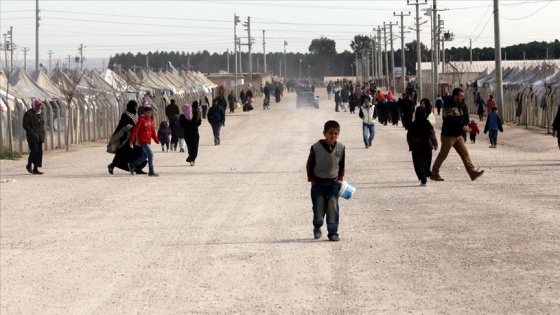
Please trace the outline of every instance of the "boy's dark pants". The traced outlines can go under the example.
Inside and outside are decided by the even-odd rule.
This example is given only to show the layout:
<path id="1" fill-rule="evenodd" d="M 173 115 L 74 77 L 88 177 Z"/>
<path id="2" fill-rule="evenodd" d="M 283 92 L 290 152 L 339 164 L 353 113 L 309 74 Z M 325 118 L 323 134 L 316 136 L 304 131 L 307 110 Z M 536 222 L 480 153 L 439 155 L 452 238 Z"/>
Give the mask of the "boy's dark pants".
<path id="1" fill-rule="evenodd" d="M 312 200 L 314 217 L 313 218 L 313 224 L 315 228 L 320 228 L 323 224 L 325 214 L 326 218 L 328 236 L 338 235 L 339 215 L 339 211 L 338 198 L 341 185 L 336 178 L 331 180 L 326 180 L 318 182 L 311 187 L 311 196 Z"/>
<path id="2" fill-rule="evenodd" d="M 476 136 L 477 134 L 476 133 L 472 134 L 471 132 L 470 137 L 471 142 L 475 143 L 474 142 L 476 141 Z"/>
<path id="3" fill-rule="evenodd" d="M 432 175 L 430 170 L 432 158 L 432 150 L 412 150 L 412 158 L 415 172 L 419 180 L 427 181 L 425 180 Z"/>

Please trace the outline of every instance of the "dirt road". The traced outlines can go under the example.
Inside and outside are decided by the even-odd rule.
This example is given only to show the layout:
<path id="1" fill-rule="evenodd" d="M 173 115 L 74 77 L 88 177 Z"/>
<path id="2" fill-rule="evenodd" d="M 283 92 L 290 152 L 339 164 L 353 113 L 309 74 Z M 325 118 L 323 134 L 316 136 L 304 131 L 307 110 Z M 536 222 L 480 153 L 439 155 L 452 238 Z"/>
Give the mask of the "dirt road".
<path id="1" fill-rule="evenodd" d="M 357 115 L 334 112 L 334 106 L 321 89 L 321 109 L 295 110 L 295 96 L 289 93 L 280 104 L 272 103 L 270 111 L 262 111 L 259 98 L 253 112 L 228 114 L 220 146 L 214 146 L 209 123 L 203 122 L 197 166 L 187 166 L 185 154 L 163 152 L 155 145 L 155 168 L 161 177 L 133 176 L 117 169 L 112 177 L 105 168 L 112 158 L 101 143 L 72 148 L 72 153 L 48 151 L 44 159 L 44 176 L 32 175 L 25 171 L 25 161 L 0 161 L 1 179 L 14 179 L 18 182 L 1 184 L 1 289 L 1 314 L 462 314 L 560 314 L 560 191 L 560 153 L 552 136 L 507 125 L 496 149 L 490 149 L 483 134 L 475 145 L 467 144 L 474 163 L 487 171 L 483 177 L 471 183 L 457 154 L 452 151 L 440 170 L 445 182 L 428 182 L 427 188 L 418 186 L 402 127 L 377 125 L 372 149 L 364 149 L 361 137 L 361 123 Z M 322 126 L 327 119 L 336 119 L 343 126 L 339 140 L 346 145 L 347 161 L 346 180 L 358 188 L 352 200 L 341 200 L 340 242 L 313 241 L 311 204 L 304 166 L 311 144 L 322 137 Z"/>

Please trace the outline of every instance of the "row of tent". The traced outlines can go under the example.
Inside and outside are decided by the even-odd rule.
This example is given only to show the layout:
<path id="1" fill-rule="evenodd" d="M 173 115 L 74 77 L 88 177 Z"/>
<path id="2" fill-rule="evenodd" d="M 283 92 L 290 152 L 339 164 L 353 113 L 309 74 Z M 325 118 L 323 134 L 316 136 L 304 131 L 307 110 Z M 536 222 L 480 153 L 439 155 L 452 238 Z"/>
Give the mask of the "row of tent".
<path id="1" fill-rule="evenodd" d="M 542 127 L 550 131 L 551 125 L 560 104 L 560 61 L 552 60 L 529 66 L 513 66 L 503 69 L 502 73 L 503 91 L 503 104 L 499 104 L 502 118 L 507 122 L 512 122 L 523 125 Z M 476 94 L 480 93 L 485 100 L 497 90 L 496 73 L 495 69 L 491 71 L 484 71 L 468 84 L 467 92 L 465 101 L 471 108 L 471 112 L 476 113 L 475 102 Z"/>
<path id="2" fill-rule="evenodd" d="M 19 68 L 8 78 L 5 73 L 0 73 L 0 107 L 1 111 L 0 128 L 0 154 L 7 147 L 13 151 L 26 152 L 25 135 L 21 123 L 24 112 L 30 108 L 33 99 L 38 98 L 46 105 L 44 111 L 47 133 L 45 149 L 67 148 L 71 144 L 108 138 L 116 126 L 119 118 L 129 100 L 134 99 L 138 101 L 143 97 L 163 116 L 165 106 L 171 97 L 179 103 L 196 101 L 205 95 L 210 95 L 217 86 L 201 73 L 193 71 L 161 71 L 157 72 L 144 70 L 135 73 L 129 70 L 117 73 L 107 68 L 101 73 L 93 70 L 88 72 L 56 70 L 52 73 L 37 71 L 31 74 Z"/>
<path id="3" fill-rule="evenodd" d="M 546 92 L 547 88 L 551 88 L 553 90 L 560 90 L 560 68 L 559 63 L 544 63 L 540 65 L 527 67 L 507 67 L 502 72 L 503 87 L 508 90 L 515 89 L 513 90 L 527 89 L 531 88 L 537 96 L 543 96 Z M 495 69 L 490 72 L 486 71 L 482 72 L 474 81 L 476 81 L 478 86 L 484 86 L 494 90 L 497 88 L 496 81 L 496 72 Z"/>

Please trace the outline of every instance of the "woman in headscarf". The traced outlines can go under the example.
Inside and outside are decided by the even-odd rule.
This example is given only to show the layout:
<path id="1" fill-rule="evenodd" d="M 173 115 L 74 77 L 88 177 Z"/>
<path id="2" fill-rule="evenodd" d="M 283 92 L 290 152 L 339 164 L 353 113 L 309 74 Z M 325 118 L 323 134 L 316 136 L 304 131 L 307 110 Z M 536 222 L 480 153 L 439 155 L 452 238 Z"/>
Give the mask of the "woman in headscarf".
<path id="1" fill-rule="evenodd" d="M 108 166 L 108 172 L 112 175 L 115 167 L 123 170 L 129 172 L 128 164 L 137 159 L 142 153 L 142 148 L 136 145 L 132 149 L 128 144 L 129 137 L 132 129 L 138 120 L 137 111 L 138 105 L 135 100 L 130 100 L 126 106 L 126 110 L 122 115 L 117 127 L 109 141 L 108 148 L 113 147 L 110 152 L 115 154 L 113 161 Z M 144 161 L 136 167 L 136 174 L 147 174 L 142 170 L 146 165 L 148 161 Z"/>
<path id="2" fill-rule="evenodd" d="M 435 117 L 433 114 L 433 108 L 429 99 L 425 98 L 423 98 L 418 106 L 416 106 L 415 110 L 419 107 L 420 107 L 424 108 L 425 116 L 427 117 L 425 117 L 431 124 L 433 127 L 435 124 Z M 414 121 L 416 118 L 416 114 L 414 117 Z"/>
<path id="3" fill-rule="evenodd" d="M 407 140 L 412 156 L 413 164 L 418 180 L 420 180 L 422 186 L 426 185 L 428 177 L 432 175 L 430 170 L 432 158 L 432 150 L 437 150 L 438 144 L 432 124 L 426 119 L 427 114 L 424 107 L 420 106 L 416 108 L 415 115 L 415 119 L 408 130 L 407 136 Z"/>
<path id="4" fill-rule="evenodd" d="M 180 125 L 183 129 L 187 147 L 188 156 L 186 160 L 191 166 L 195 166 L 195 161 L 197 157 L 198 152 L 199 140 L 199 133 L 198 128 L 201 124 L 201 112 L 198 105 L 198 101 L 194 101 L 192 105 L 188 104 L 183 104 L 183 114 L 180 115 L 179 120 Z"/>

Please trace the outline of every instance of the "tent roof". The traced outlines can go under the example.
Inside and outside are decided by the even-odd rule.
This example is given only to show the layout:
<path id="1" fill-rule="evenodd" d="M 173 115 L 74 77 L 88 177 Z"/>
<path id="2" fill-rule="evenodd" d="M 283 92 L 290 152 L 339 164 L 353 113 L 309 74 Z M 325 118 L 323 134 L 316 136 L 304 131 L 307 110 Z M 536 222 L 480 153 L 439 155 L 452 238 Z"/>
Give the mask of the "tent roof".
<path id="1" fill-rule="evenodd" d="M 59 98 L 64 98 L 64 93 L 56 86 L 53 83 L 45 72 L 41 70 L 37 71 L 35 71 L 32 76 L 36 83 L 42 88 L 52 94 L 57 96 Z"/>
<path id="2" fill-rule="evenodd" d="M 20 68 L 19 67 L 11 77 L 9 81 L 11 86 L 14 90 L 13 94 L 22 98 L 35 98 L 48 99 L 57 98 L 58 96 L 50 93 L 42 88 L 30 77 L 28 73 Z"/>

